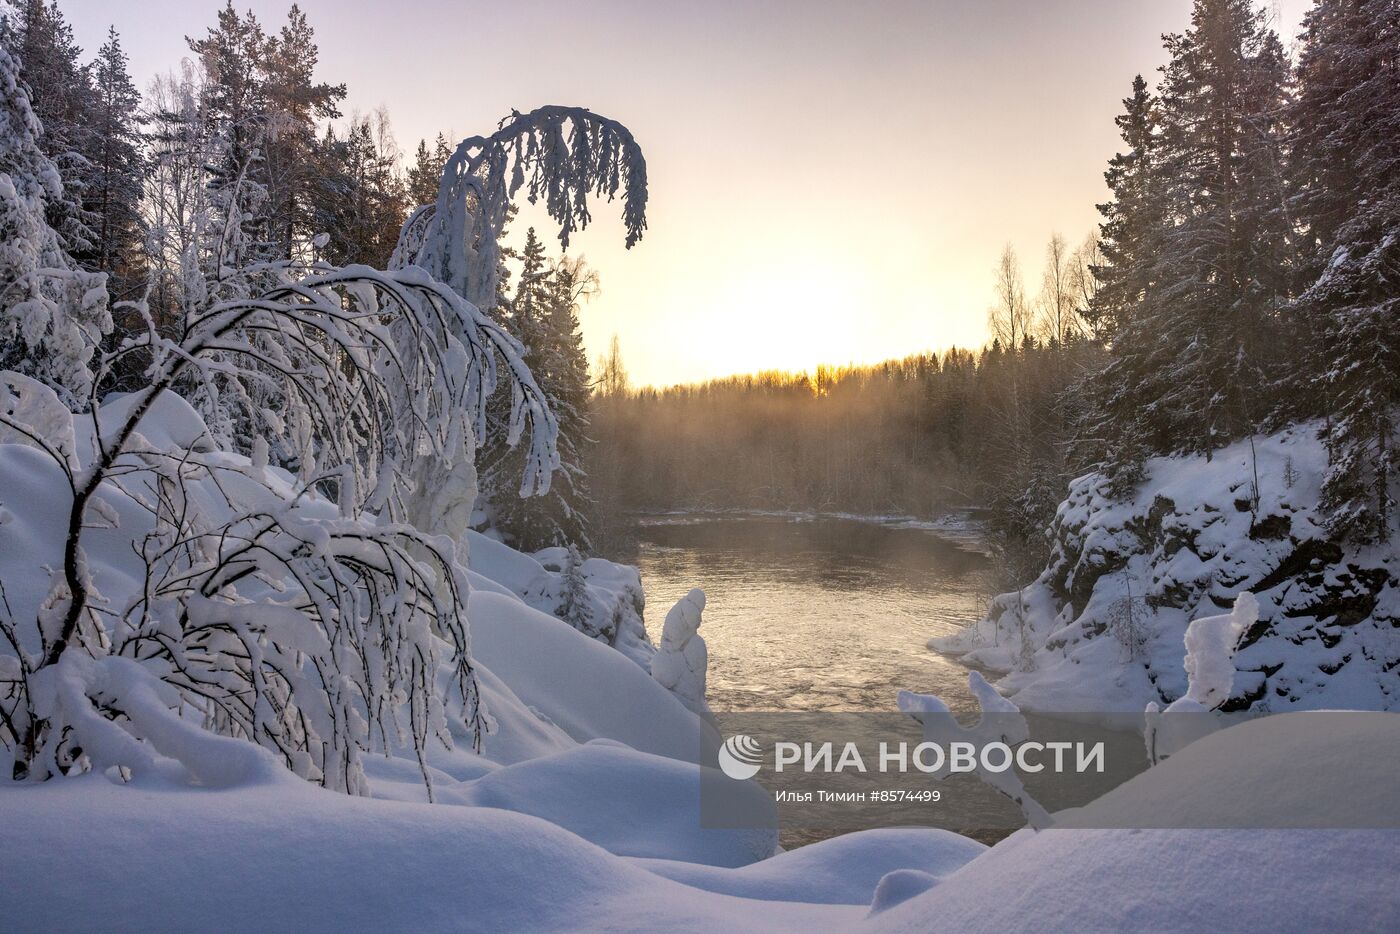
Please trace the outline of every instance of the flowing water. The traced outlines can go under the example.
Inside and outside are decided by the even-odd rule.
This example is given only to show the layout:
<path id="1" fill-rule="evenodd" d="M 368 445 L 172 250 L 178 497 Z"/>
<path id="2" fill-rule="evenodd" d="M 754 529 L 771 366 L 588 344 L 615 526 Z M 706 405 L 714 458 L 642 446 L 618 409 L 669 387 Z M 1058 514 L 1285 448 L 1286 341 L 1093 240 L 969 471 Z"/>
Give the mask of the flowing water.
<path id="1" fill-rule="evenodd" d="M 708 596 L 701 627 L 709 652 L 707 696 L 724 732 L 754 735 L 766 749 L 776 740 L 867 740 L 886 737 L 918 744 L 920 728 L 895 709 L 899 688 L 941 695 L 965 725 L 977 720 L 978 705 L 967 689 L 968 668 L 927 648 L 928 638 L 953 633 L 983 612 L 995 579 L 995 568 L 966 530 L 956 537 L 922 528 L 853 520 L 718 516 L 654 517 L 642 525 L 639 564 L 647 598 L 648 628 L 657 641 L 666 610 L 691 587 L 701 587 Z M 835 815 L 783 810 L 779 840 L 787 847 L 803 845 L 848 830 L 909 824 L 946 827 L 992 844 L 1023 823 L 1022 812 L 1005 797 L 971 775 L 954 775 L 935 784 L 945 796 L 939 804 L 892 808 L 877 804 Z M 1042 739 L 1104 739 L 1117 744 L 1103 783 L 1044 773 L 1026 779 L 1030 791 L 1052 810 L 1078 806 L 1143 768 L 1142 739 L 1133 731 L 1117 734 L 1074 723 L 1060 724 L 1040 718 L 1031 728 Z M 878 786 L 925 787 L 900 775 Z M 852 776 L 851 791 L 873 787 L 860 775 Z M 836 791 L 843 787 L 828 775 L 821 786 Z M 811 789 L 800 776 L 790 776 L 793 788 Z M 770 787 L 787 779 L 765 771 Z"/>
<path id="2" fill-rule="evenodd" d="M 651 518 L 642 525 L 639 564 L 647 599 L 647 621 L 653 639 L 658 641 L 665 613 L 690 587 L 701 587 L 708 596 L 701 629 L 709 650 L 708 698 L 716 711 L 894 711 L 895 692 L 902 688 L 941 695 L 956 708 L 975 707 L 968 694 L 966 668 L 927 649 L 928 638 L 948 634 L 979 617 L 992 586 L 992 563 L 963 532 L 963 543 L 923 528 L 845 519 L 800 519 L 752 516 L 677 516 Z"/>

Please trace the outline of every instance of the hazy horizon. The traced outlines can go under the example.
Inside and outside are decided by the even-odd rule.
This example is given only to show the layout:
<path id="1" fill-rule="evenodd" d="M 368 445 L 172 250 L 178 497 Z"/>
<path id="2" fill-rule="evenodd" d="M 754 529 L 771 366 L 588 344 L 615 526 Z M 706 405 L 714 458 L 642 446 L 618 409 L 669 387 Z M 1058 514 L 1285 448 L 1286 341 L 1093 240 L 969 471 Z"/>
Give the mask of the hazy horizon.
<path id="1" fill-rule="evenodd" d="M 678 8 L 612 1 L 587 8 L 548 1 L 481 8 L 435 0 L 384 15 L 371 0 L 303 0 L 321 50 L 318 79 L 349 85 L 345 114 L 386 107 L 404 154 L 441 131 L 461 136 L 490 130 L 504 113 L 548 103 L 578 104 L 627 124 L 646 152 L 650 185 L 649 230 L 636 249 L 624 251 L 617 205 L 601 205 L 573 248 L 601 272 L 603 291 L 581 314 L 590 356 L 601 352 L 615 332 L 635 384 L 669 385 L 768 369 L 810 370 L 819 364 L 868 363 L 921 351 L 984 345 L 993 266 L 1006 242 L 1018 251 L 1029 288 L 1036 287 L 1045 243 L 1055 231 L 1076 244 L 1095 228 L 1105 162 L 1119 147 L 1113 118 L 1134 74 L 1151 74 L 1164 59 L 1159 34 L 1186 28 L 1190 0 L 1141 5 L 1101 0 L 886 3 L 876 14 L 842 3 L 719 3 Z M 202 36 L 223 0 L 150 0 L 118 7 L 94 0 L 59 0 L 87 57 L 115 24 L 141 89 L 189 55 L 184 36 Z M 290 4 L 279 0 L 243 0 L 270 32 L 279 27 Z M 1305 4 L 1293 0 L 1273 6 L 1286 40 L 1292 35 Z M 526 209 L 512 236 L 534 223 L 555 251 L 552 226 L 540 210 Z"/>

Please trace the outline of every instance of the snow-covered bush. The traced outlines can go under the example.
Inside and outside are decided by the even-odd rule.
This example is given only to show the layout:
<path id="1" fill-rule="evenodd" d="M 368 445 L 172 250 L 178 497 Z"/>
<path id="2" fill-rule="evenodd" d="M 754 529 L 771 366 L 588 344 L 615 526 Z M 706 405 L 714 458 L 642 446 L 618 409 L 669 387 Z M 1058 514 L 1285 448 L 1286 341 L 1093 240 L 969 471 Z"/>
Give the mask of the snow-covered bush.
<path id="1" fill-rule="evenodd" d="M 1240 639 L 1258 621 L 1259 609 L 1256 597 L 1247 591 L 1238 595 L 1231 613 L 1196 619 L 1188 625 L 1184 640 L 1186 652 L 1183 666 L 1188 679 L 1187 693 L 1162 709 L 1155 701 L 1146 705 L 1144 735 L 1149 761 L 1155 764 L 1175 753 L 1188 744 L 1223 727 L 1224 723 L 1211 715 L 1230 699 L 1236 672 L 1234 658 Z"/>
<path id="2" fill-rule="evenodd" d="M 0 739 L 15 758 L 15 774 L 37 778 L 84 769 L 167 770 L 166 756 L 203 784 L 219 780 L 220 760 L 208 743 L 184 742 L 192 724 L 263 746 L 299 775 L 348 792 L 364 791 L 359 755 L 370 748 L 411 748 L 422 759 L 431 737 L 451 745 L 450 721 L 476 745 L 488 726 L 472 668 L 465 608 L 467 585 L 452 539 L 430 536 L 403 522 L 410 486 L 402 466 L 424 452 L 450 451 L 480 425 L 504 358 L 520 425 L 533 421 L 547 451 L 549 420 L 515 343 L 462 298 L 415 268 L 395 272 L 288 266 L 275 270 L 279 284 L 261 296 L 219 303 L 189 320 L 179 342 L 162 337 L 154 325 L 98 359 L 97 379 L 129 353 L 148 355 L 148 386 L 68 422 L 54 392 L 21 374 L 5 373 L 0 405 L 0 441 L 35 447 L 47 458 L 47 474 L 70 494 L 65 509 L 30 523 L 29 533 L 63 542 L 58 567 L 37 600 L 8 600 L 0 632 Z M 298 447 L 298 477 L 268 466 L 266 441 L 255 436 L 249 458 L 217 449 L 195 413 L 171 388 L 208 385 L 221 378 L 229 385 L 263 385 L 280 410 L 242 414 Z M 114 550 L 135 555 L 117 575 L 95 573 L 98 564 L 112 565 Z M 30 583 L 6 576 L 2 583 L 11 596 Z"/>

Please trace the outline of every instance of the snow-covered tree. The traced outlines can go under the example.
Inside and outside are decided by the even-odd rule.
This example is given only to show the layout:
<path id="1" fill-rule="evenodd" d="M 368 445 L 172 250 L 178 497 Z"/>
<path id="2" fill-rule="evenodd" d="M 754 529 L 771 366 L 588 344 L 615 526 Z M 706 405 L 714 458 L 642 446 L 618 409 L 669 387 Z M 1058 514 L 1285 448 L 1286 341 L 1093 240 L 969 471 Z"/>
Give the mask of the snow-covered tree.
<path id="1" fill-rule="evenodd" d="M 50 225 L 58 232 L 62 245 L 86 269 L 93 270 L 93 216 L 86 207 L 88 182 L 94 165 L 93 150 L 99 142 L 95 117 L 97 101 L 90 68 L 82 63 L 80 50 L 56 0 L 20 0 L 12 13 L 0 18 L 0 41 L 18 64 L 20 83 L 27 88 L 30 107 L 44 129 L 39 138 L 39 149 L 57 165 L 64 182 L 63 192 L 50 199 L 46 208 Z"/>
<path id="2" fill-rule="evenodd" d="M 439 132 L 431 149 L 425 140 L 420 140 L 414 156 L 414 163 L 407 171 L 407 184 L 410 207 L 435 203 L 444 168 L 451 153 L 446 137 Z"/>
<path id="3" fill-rule="evenodd" d="M 706 700 L 706 682 L 708 662 L 708 652 L 704 638 L 698 634 L 706 599 L 703 590 L 695 587 L 683 597 L 668 611 L 663 625 L 660 645 L 651 662 L 651 672 L 654 679 L 673 693 L 692 711 L 707 718 L 713 717 Z"/>
<path id="4" fill-rule="evenodd" d="M 431 789 L 424 754 L 433 737 L 450 745 L 452 728 L 476 744 L 488 727 L 471 662 L 465 608 L 467 585 L 453 542 L 404 524 L 413 490 L 403 467 L 422 452 L 455 450 L 484 422 L 486 401 L 502 381 L 523 410 L 521 421 L 548 429 L 543 400 L 507 334 L 460 297 L 416 268 L 395 272 L 282 264 L 277 285 L 260 295 L 216 303 L 187 318 L 179 341 L 165 337 L 147 315 L 147 329 L 98 359 L 98 382 L 127 354 L 150 359 L 145 387 L 93 413 L 91 429 L 77 434 L 56 397 L 38 381 L 7 371 L 0 382 L 0 440 L 37 447 L 73 500 L 64 531 L 63 562 L 36 619 L 3 619 L 0 658 L 6 689 L 0 696 L 0 738 L 15 758 L 16 774 L 37 778 L 89 768 L 170 772 L 169 758 L 201 784 L 217 783 L 238 753 L 203 737 L 199 727 L 265 747 L 295 773 L 336 789 L 364 792 L 359 756 L 370 749 L 413 748 Z M 278 412 L 244 412 L 245 423 L 259 427 L 246 459 L 217 448 L 199 419 L 171 390 L 231 377 L 234 384 L 272 383 Z M 88 552 L 93 529 L 121 529 L 142 567 L 138 587 L 107 594 L 95 588 Z M 296 478 L 269 468 L 267 434 L 300 447 Z"/>
<path id="5" fill-rule="evenodd" d="M 198 63 L 187 60 L 180 71 L 156 78 L 144 104 L 150 119 L 150 168 L 141 205 L 143 221 L 147 232 L 146 251 L 149 290 L 148 309 L 159 325 L 168 330 L 208 299 L 208 285 L 202 272 L 201 251 L 212 238 L 213 220 L 205 167 L 217 158 L 217 146 L 203 107 L 209 96 L 203 87 L 206 77 Z"/>
<path id="6" fill-rule="evenodd" d="M 593 521 L 593 504 L 589 491 L 586 462 L 593 442 L 589 436 L 590 387 L 587 362 L 577 316 L 579 304 L 597 289 L 597 277 L 581 260 L 565 258 L 548 264 L 542 245 L 530 227 L 521 253 L 522 267 L 513 301 L 500 309 L 506 327 L 525 345 L 524 359 L 537 380 L 558 423 L 559 464 L 547 492 L 529 498 L 518 495 L 523 452 L 506 444 L 500 433 L 488 436 L 480 454 L 481 496 L 490 524 L 516 546 L 531 552 L 555 545 L 592 549 L 589 531 Z"/>
<path id="7" fill-rule="evenodd" d="M 925 695 L 901 690 L 897 696 L 898 709 L 921 724 L 924 742 L 935 743 L 941 748 L 951 748 L 953 743 L 969 743 L 978 749 L 992 742 L 1013 747 L 1030 739 L 1029 726 L 1016 705 L 1004 697 L 977 671 L 970 671 L 968 679 L 969 690 L 977 700 L 981 716 L 975 724 L 965 727 L 960 724 L 945 701 L 936 695 Z M 1042 805 L 1031 796 L 1014 767 L 996 771 L 985 768 L 985 759 L 979 755 L 974 773 L 981 781 L 1012 801 L 1020 808 L 1030 827 L 1037 831 L 1050 827 L 1054 821 Z M 952 772 L 950 756 L 942 768 L 931 773 L 934 780 L 946 779 Z"/>
<path id="8" fill-rule="evenodd" d="M 571 236 L 590 221 L 589 195 L 623 198 L 623 218 L 628 248 L 640 240 L 645 229 L 646 165 L 640 148 L 625 126 L 580 108 L 548 106 L 523 114 L 515 111 L 494 134 L 463 139 L 446 162 L 435 204 L 418 208 L 405 222 L 390 264 L 394 269 L 417 265 L 489 315 L 501 299 L 502 233 L 514 209 L 513 200 L 521 191 L 531 203 L 542 199 L 551 217 L 560 224 L 559 240 L 566 249 Z M 418 522 L 457 537 L 465 528 L 443 523 L 443 515 L 461 515 L 466 494 L 465 511 L 469 516 L 476 489 L 467 451 L 446 458 L 424 457 L 416 467 L 418 488 L 442 490 L 440 495 L 423 503 Z M 523 497 L 546 492 L 559 461 L 557 451 L 534 446 L 527 451 L 519 492 Z M 518 443 L 521 425 L 513 419 L 504 426 L 507 446 Z M 555 437 L 552 412 L 550 431 L 544 435 Z"/>
<path id="9" fill-rule="evenodd" d="M 464 138 L 447 161 L 434 207 L 411 218 L 405 226 L 398 253 L 400 264 L 417 263 L 484 311 L 496 305 L 500 247 L 497 235 L 505 226 L 513 198 L 523 189 L 530 203 L 543 199 L 551 217 L 560 224 L 559 240 L 566 249 L 572 234 L 585 227 L 591 218 L 587 200 L 590 193 L 612 199 L 622 192 L 627 247 L 640 240 L 645 229 L 646 167 L 640 148 L 626 127 L 581 108 L 549 106 L 524 114 L 515 111 L 491 136 Z"/>
<path id="10" fill-rule="evenodd" d="M 94 269 L 108 274 L 109 289 L 115 299 L 132 299 L 143 291 L 145 276 L 141 254 L 143 236 L 140 207 L 147 164 L 143 151 L 145 142 L 140 121 L 140 97 L 127 71 L 127 58 L 114 27 L 99 52 L 92 71 L 96 102 L 94 107 L 92 164 L 86 200 L 92 215 Z"/>
<path id="11" fill-rule="evenodd" d="M 259 168 L 268 193 L 267 238 L 276 245 L 276 256 L 286 258 L 305 255 L 311 239 L 326 228 L 314 226 L 315 206 L 323 190 L 322 166 L 317 157 L 316 122 L 340 117 L 339 105 L 346 95 L 346 86 L 316 81 L 314 73 L 320 57 L 313 30 L 300 8 L 293 2 L 284 25 L 275 36 L 269 36 L 262 61 L 257 63 L 265 93 L 267 115 L 258 145 L 263 157 Z M 377 250 L 371 258 L 353 260 L 383 267 L 397 230 L 387 233 L 389 244 Z M 357 145 L 383 158 L 385 133 L 370 133 L 371 147 L 358 139 Z M 375 130 L 387 130 L 387 117 L 382 110 L 375 117 Z M 398 151 L 390 145 L 388 155 L 397 162 Z"/>
<path id="12" fill-rule="evenodd" d="M 313 213 L 316 229 L 328 237 L 324 257 L 338 265 L 361 263 L 381 268 L 387 264 L 394 248 L 406 209 L 404 182 L 397 169 L 398 152 L 389 128 L 387 112 L 381 109 L 372 116 L 353 119 L 342 139 L 329 127 L 320 145 L 322 176 Z"/>
<path id="13" fill-rule="evenodd" d="M 1147 293 L 1151 267 L 1150 243 L 1165 218 L 1157 161 L 1157 128 L 1159 120 L 1156 100 L 1140 74 L 1133 79 L 1131 95 L 1123 100 L 1124 112 L 1115 118 L 1126 149 L 1112 158 L 1104 176 L 1113 198 L 1097 207 L 1102 217 L 1099 245 L 1103 261 L 1092 268 L 1099 286 L 1087 310 L 1097 332 L 1111 336 Z"/>
<path id="14" fill-rule="evenodd" d="M 57 233 L 48 223 L 48 207 L 64 198 L 58 167 L 39 148 L 37 140 L 42 130 L 30 107 L 28 93 L 20 82 L 17 63 L 10 53 L 0 46 L 0 221 L 0 367 L 34 377 L 53 390 L 64 405 L 76 408 L 86 404 L 93 386 L 93 375 L 88 365 L 95 348 L 112 326 L 104 275 L 81 271 L 65 250 Z"/>
<path id="15" fill-rule="evenodd" d="M 1234 657 L 1241 639 L 1259 619 L 1259 607 L 1255 594 L 1246 591 L 1238 594 L 1230 613 L 1195 619 L 1188 625 L 1184 638 L 1186 653 L 1183 662 L 1188 679 L 1186 695 L 1161 708 L 1154 702 L 1148 704 L 1145 713 L 1144 737 L 1150 762 L 1154 764 L 1179 751 L 1190 743 L 1222 728 L 1224 724 L 1213 715 L 1231 697 L 1236 671 Z"/>
<path id="16" fill-rule="evenodd" d="M 599 290 L 599 277 L 582 259 L 564 256 L 555 263 L 551 273 L 548 316 L 550 339 L 550 358 L 546 393 L 559 424 L 558 443 L 560 467 L 544 505 L 551 512 L 555 538 L 592 548 L 591 531 L 596 522 L 596 505 L 591 493 L 588 471 L 596 443 L 591 434 L 591 385 L 588 360 L 579 320 L 580 303 L 589 300 Z"/>
<path id="17" fill-rule="evenodd" d="M 569 545 L 561 577 L 561 596 L 554 614 L 580 632 L 596 638 L 603 632 L 594 617 L 594 610 L 582 569 L 583 559 L 576 546 Z"/>
<path id="18" fill-rule="evenodd" d="M 1189 30 L 1164 38 L 1169 55 L 1156 106 L 1139 80 L 1120 124 L 1131 152 L 1115 159 L 1107 176 L 1116 198 L 1106 210 L 1100 313 L 1114 318 L 1110 364 L 1092 382 L 1101 410 L 1084 431 L 1091 455 L 1130 485 L 1145 455 L 1185 450 L 1207 453 L 1247 432 L 1270 413 L 1263 395 L 1279 352 L 1277 312 L 1290 296 L 1292 231 L 1286 206 L 1283 118 L 1289 64 L 1278 39 L 1249 0 L 1195 0 Z"/>
<path id="19" fill-rule="evenodd" d="M 1299 299 L 1312 380 L 1301 381 L 1302 415 L 1326 415 L 1326 439 L 1331 459 L 1322 495 L 1335 536 L 1367 542 L 1394 535 L 1397 417 L 1400 413 L 1400 298 L 1394 285 L 1400 270 L 1400 100 L 1394 70 L 1394 47 L 1400 39 L 1400 8 L 1387 0 L 1322 0 L 1308 13 L 1299 68 L 1299 92 L 1290 114 L 1294 129 L 1293 173 L 1298 187 L 1298 213 L 1310 236 L 1312 285 Z"/>

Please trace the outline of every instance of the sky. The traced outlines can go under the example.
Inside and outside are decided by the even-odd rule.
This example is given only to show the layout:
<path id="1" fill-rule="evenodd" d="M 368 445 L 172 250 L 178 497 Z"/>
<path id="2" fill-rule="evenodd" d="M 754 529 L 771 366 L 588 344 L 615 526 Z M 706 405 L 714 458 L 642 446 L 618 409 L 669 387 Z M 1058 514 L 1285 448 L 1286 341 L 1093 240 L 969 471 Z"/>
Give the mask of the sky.
<path id="1" fill-rule="evenodd" d="M 595 222 L 571 247 L 600 272 L 603 292 L 581 311 L 585 343 L 594 355 L 616 334 L 634 383 L 664 385 L 763 369 L 810 369 L 819 363 L 865 362 L 986 342 L 993 267 L 1006 243 L 1018 252 L 1030 287 L 1037 284 L 1046 242 L 1055 231 L 1078 243 L 1096 227 L 1096 204 L 1107 197 L 1101 172 L 1119 144 L 1113 119 L 1135 73 L 1151 74 L 1164 61 L 1159 35 L 1186 27 L 1191 0 L 889 0 L 875 3 L 785 0 L 683 2 L 543 0 L 300 0 L 321 46 L 319 78 L 348 85 L 347 112 L 386 107 L 403 150 L 450 129 L 455 139 L 492 130 L 503 114 L 547 104 L 581 105 L 628 125 L 647 156 L 650 193 L 647 236 L 630 251 L 624 248 L 619 204 L 598 206 Z M 224 0 L 58 0 L 89 55 L 116 25 L 140 88 L 189 54 L 183 37 L 204 35 Z M 1294 34 L 1307 0 L 1277 0 L 1270 4 L 1286 40 Z M 286 17 L 286 0 L 237 0 L 273 29 Z M 542 210 L 524 210 L 513 234 L 552 227 Z"/>

